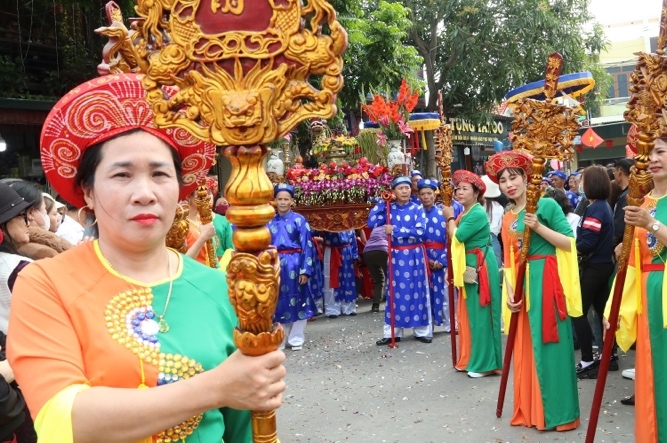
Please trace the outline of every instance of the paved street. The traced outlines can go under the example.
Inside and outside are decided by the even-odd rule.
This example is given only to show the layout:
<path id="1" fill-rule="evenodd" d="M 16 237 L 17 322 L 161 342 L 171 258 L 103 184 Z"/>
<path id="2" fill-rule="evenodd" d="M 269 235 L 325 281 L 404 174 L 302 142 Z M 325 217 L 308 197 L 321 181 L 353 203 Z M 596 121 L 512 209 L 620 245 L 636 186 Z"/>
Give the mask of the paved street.
<path id="1" fill-rule="evenodd" d="M 497 419 L 495 413 L 500 376 L 472 379 L 452 369 L 450 335 L 437 328 L 432 344 L 423 344 L 413 339 L 410 330 L 397 349 L 376 346 L 375 342 L 382 334 L 383 315 L 370 313 L 370 301 L 359 301 L 358 316 L 332 319 L 321 316 L 306 327 L 306 343 L 301 351 L 287 350 L 287 390 L 283 407 L 277 411 L 279 436 L 282 443 L 311 442 L 407 442 L 411 443 L 450 442 L 584 442 L 595 380 L 579 381 L 581 416 L 582 425 L 577 429 L 566 433 L 545 432 L 509 425 L 513 392 L 510 378 L 503 418 Z M 623 379 L 620 371 L 610 373 L 595 442 L 633 442 L 634 408 L 620 404 L 619 400 L 634 391 L 632 381 Z M 619 355 L 621 370 L 633 366 L 634 352 Z"/>

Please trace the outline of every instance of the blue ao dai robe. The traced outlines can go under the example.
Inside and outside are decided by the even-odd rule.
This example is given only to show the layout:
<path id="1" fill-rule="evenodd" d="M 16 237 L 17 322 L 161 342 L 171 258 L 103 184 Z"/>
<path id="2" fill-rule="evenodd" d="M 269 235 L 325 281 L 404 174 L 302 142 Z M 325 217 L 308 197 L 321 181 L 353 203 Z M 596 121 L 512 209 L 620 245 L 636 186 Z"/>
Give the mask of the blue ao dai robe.
<path id="1" fill-rule="evenodd" d="M 355 301 L 357 296 L 356 280 L 354 270 L 354 260 L 358 260 L 358 250 L 355 231 L 335 232 L 321 232 L 325 248 L 330 247 L 338 247 L 342 257 L 342 266 L 338 269 L 339 287 L 333 290 L 336 301 L 349 303 Z"/>
<path id="2" fill-rule="evenodd" d="M 321 308 L 323 301 L 323 296 L 324 280 L 322 264 L 313 237 L 317 236 L 317 232 L 312 232 L 311 240 L 315 249 L 313 260 L 313 274 L 311 274 L 308 282 L 309 290 L 317 306 L 318 304 L 317 312 L 321 314 Z"/>
<path id="3" fill-rule="evenodd" d="M 429 286 L 423 244 L 426 222 L 426 218 L 423 206 L 410 202 L 403 205 L 393 202 L 390 205 L 390 217 L 389 224 L 395 226 L 391 237 L 390 268 L 388 275 L 387 300 L 390 301 L 390 290 L 392 290 L 395 302 L 394 320 L 396 328 L 416 328 L 424 326 L 430 326 L 430 303 Z M 373 228 L 387 224 L 386 215 L 386 203 L 381 201 L 369 213 L 368 226 Z M 390 303 L 387 303 L 385 309 L 385 322 L 391 325 L 390 308 Z M 407 249 L 400 249 L 406 246 L 417 246 Z"/>
<path id="4" fill-rule="evenodd" d="M 303 320 L 313 317 L 317 311 L 315 303 L 308 284 L 300 285 L 298 281 L 300 275 L 313 276 L 314 272 L 316 250 L 312 241 L 311 229 L 304 216 L 291 211 L 283 216 L 276 214 L 268 226 L 272 236 L 272 244 L 279 250 L 280 264 L 280 291 L 276 311 L 274 315 L 274 320 L 280 323 L 292 323 L 299 320 Z M 294 250 L 301 248 L 301 252 L 281 253 L 280 250 Z"/>
<path id="5" fill-rule="evenodd" d="M 446 222 L 441 209 L 434 205 L 427 211 L 425 211 L 427 221 L 424 236 L 424 242 L 432 242 L 442 244 L 442 249 L 426 247 L 427 259 L 442 264 L 443 268 L 438 270 L 431 269 L 431 273 L 429 283 L 433 320 L 435 325 L 442 326 L 443 318 L 443 310 L 447 304 L 446 301 L 448 296 L 445 283 L 446 279 L 447 256 L 446 251 Z"/>

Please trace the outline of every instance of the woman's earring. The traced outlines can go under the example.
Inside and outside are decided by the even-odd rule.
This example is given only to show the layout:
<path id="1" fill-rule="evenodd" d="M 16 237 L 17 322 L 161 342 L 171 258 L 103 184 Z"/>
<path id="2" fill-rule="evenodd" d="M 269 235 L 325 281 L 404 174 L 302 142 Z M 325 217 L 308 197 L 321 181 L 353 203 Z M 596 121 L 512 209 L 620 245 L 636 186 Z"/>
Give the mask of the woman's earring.
<path id="1" fill-rule="evenodd" d="M 81 216 L 81 211 L 85 209 L 91 212 L 94 217 L 94 211 L 91 209 L 86 205 L 86 206 L 80 208 L 77 213 L 77 220 L 80 224 Z M 95 218 L 94 222 L 91 224 L 86 223 L 86 225 L 85 228 L 95 226 L 97 223 L 97 219 Z M 86 221 L 87 223 L 88 218 L 86 216 Z"/>

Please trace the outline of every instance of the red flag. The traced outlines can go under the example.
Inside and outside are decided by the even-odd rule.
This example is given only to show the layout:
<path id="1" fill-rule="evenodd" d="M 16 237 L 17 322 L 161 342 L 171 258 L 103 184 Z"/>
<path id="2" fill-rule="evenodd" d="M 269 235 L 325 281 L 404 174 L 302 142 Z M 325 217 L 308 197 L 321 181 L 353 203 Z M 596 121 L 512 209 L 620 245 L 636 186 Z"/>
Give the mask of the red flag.
<path id="1" fill-rule="evenodd" d="M 595 148 L 601 144 L 604 140 L 594 131 L 592 127 L 585 131 L 585 132 L 582 136 L 581 141 L 583 145 Z"/>

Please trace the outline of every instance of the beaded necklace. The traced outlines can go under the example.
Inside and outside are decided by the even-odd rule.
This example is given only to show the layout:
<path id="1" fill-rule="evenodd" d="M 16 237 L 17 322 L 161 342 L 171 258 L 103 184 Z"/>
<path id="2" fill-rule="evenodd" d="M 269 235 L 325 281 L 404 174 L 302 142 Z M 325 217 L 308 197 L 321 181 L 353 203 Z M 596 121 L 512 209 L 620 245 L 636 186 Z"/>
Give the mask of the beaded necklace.
<path id="1" fill-rule="evenodd" d="M 162 314 L 158 314 L 153 311 L 152 308 L 142 320 L 141 328 L 142 332 L 150 336 L 155 336 L 159 330 L 160 333 L 166 333 L 170 330 L 168 323 L 164 318 L 167 312 L 173 288 L 173 279 L 171 259 L 169 256 L 169 252 L 167 250 L 168 266 L 168 272 L 169 286 L 165 305 Z M 104 262 L 124 280 L 133 287 L 136 292 L 134 285 L 122 274 L 116 270 L 106 257 L 100 251 L 100 255 Z M 153 318 L 157 315 L 158 321 Z"/>

